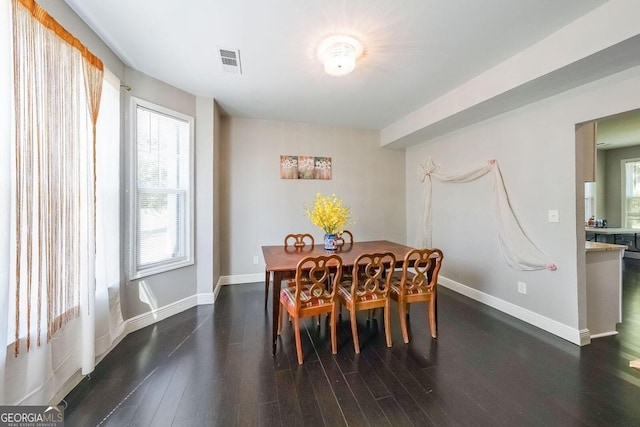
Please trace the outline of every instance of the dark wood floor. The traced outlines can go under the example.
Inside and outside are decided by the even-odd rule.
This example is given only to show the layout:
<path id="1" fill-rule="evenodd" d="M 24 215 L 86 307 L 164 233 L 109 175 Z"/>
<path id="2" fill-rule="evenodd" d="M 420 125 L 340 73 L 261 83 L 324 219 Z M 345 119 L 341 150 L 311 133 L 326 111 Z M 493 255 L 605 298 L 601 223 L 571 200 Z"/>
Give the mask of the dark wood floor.
<path id="1" fill-rule="evenodd" d="M 95 372 L 67 396 L 66 426 L 234 426 L 342 426 L 413 426 L 640 426 L 640 373 L 627 367 L 630 359 L 640 358 L 640 263 L 626 263 L 624 278 L 624 321 L 617 336 L 594 340 L 592 344 L 581 348 L 446 289 L 439 292 L 439 338 L 433 341 L 427 333 L 425 309 L 411 308 L 412 341 L 408 346 L 402 342 L 395 310 L 392 318 L 394 346 L 389 349 L 384 344 L 384 335 L 377 321 L 368 326 L 364 314 L 359 318 L 362 352 L 358 357 L 353 350 L 347 313 L 339 326 L 339 352 L 331 355 L 326 323 L 319 328 L 307 321 L 303 338 L 305 364 L 298 367 L 291 326 L 285 326 L 275 359 L 270 352 L 270 316 L 263 308 L 263 284 L 224 286 L 215 305 L 194 308 L 127 336 L 98 366 Z"/>

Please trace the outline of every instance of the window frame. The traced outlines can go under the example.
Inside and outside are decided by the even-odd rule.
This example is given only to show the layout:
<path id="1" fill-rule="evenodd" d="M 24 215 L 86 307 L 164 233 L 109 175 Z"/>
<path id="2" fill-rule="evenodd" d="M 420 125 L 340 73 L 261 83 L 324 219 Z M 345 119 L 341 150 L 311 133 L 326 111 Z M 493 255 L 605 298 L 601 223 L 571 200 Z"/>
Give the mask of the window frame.
<path id="1" fill-rule="evenodd" d="M 129 246 L 128 251 L 129 257 L 129 280 L 135 280 L 189 266 L 195 264 L 194 249 L 194 232 L 195 228 L 194 211 L 194 142 L 195 136 L 194 117 L 151 102 L 137 97 L 132 96 L 130 100 L 129 154 L 130 162 L 128 185 L 129 199 L 128 215 L 129 223 Z M 186 122 L 189 126 L 188 155 L 187 165 L 189 170 L 187 174 L 188 188 L 185 193 L 184 212 L 185 224 L 184 233 L 184 256 L 170 260 L 156 263 L 144 268 L 138 268 L 138 262 L 139 258 L 137 233 L 139 196 L 138 185 L 138 151 L 137 128 L 137 116 L 138 108 Z M 172 190 L 165 191 L 159 190 L 147 190 L 143 193 L 156 192 L 170 194 Z"/>
<path id="2" fill-rule="evenodd" d="M 621 162 L 621 208 L 622 224 L 624 228 L 635 228 L 628 226 L 628 212 L 627 205 L 628 207 L 627 192 L 627 176 L 626 167 L 628 163 L 640 163 L 640 157 L 635 157 L 631 158 L 622 159 Z"/>

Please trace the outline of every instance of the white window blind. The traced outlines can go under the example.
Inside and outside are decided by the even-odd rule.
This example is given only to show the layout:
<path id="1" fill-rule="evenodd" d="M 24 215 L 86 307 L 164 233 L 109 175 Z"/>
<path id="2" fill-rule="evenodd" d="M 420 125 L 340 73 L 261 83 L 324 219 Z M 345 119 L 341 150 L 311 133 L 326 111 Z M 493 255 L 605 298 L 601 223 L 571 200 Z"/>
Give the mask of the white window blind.
<path id="1" fill-rule="evenodd" d="M 134 210 L 132 219 L 134 240 L 133 245 L 132 273 L 133 279 L 193 264 L 192 235 L 192 163 L 193 118 L 135 98 L 133 104 L 134 128 L 135 183 Z"/>

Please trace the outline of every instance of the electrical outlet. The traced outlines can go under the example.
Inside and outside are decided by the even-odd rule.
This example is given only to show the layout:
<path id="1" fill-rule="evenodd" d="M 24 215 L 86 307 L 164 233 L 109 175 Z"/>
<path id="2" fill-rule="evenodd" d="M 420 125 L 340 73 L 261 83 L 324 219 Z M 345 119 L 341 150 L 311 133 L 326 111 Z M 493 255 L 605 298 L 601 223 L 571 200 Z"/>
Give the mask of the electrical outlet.
<path id="1" fill-rule="evenodd" d="M 526 283 L 524 282 L 518 281 L 517 284 L 518 288 L 518 292 L 522 294 L 527 294 Z"/>
<path id="2" fill-rule="evenodd" d="M 557 210 L 548 210 L 548 222 L 555 222 L 555 223 L 559 222 L 559 211 Z"/>
<path id="3" fill-rule="evenodd" d="M 258 264 L 259 262 L 259 258 L 257 255 L 253 257 L 253 264 Z"/>

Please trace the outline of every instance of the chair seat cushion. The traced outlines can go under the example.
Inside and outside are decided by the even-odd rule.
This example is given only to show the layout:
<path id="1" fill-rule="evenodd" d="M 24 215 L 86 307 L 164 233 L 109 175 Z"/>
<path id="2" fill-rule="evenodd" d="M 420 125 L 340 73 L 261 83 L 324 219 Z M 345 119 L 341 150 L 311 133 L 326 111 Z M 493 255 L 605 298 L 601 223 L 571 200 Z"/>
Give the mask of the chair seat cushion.
<path id="1" fill-rule="evenodd" d="M 347 282 L 338 288 L 338 293 L 345 301 L 352 302 L 351 283 Z M 371 292 L 362 293 L 358 293 L 357 298 L 357 302 L 361 302 L 382 299 L 381 295 Z"/>
<path id="2" fill-rule="evenodd" d="M 430 292 L 426 289 L 427 288 L 422 287 L 415 287 L 411 288 L 406 288 L 406 295 L 425 294 Z M 400 295 L 400 286 L 399 282 L 394 281 L 391 285 L 390 292 L 396 295 Z"/>
<path id="3" fill-rule="evenodd" d="M 331 295 L 325 291 L 317 294 L 311 292 L 311 285 L 303 285 L 300 297 L 301 303 L 300 308 L 304 309 L 318 306 L 331 304 Z M 281 291 L 280 298 L 281 303 L 287 304 L 291 306 L 295 306 L 295 297 L 296 287 L 287 287 Z"/>

